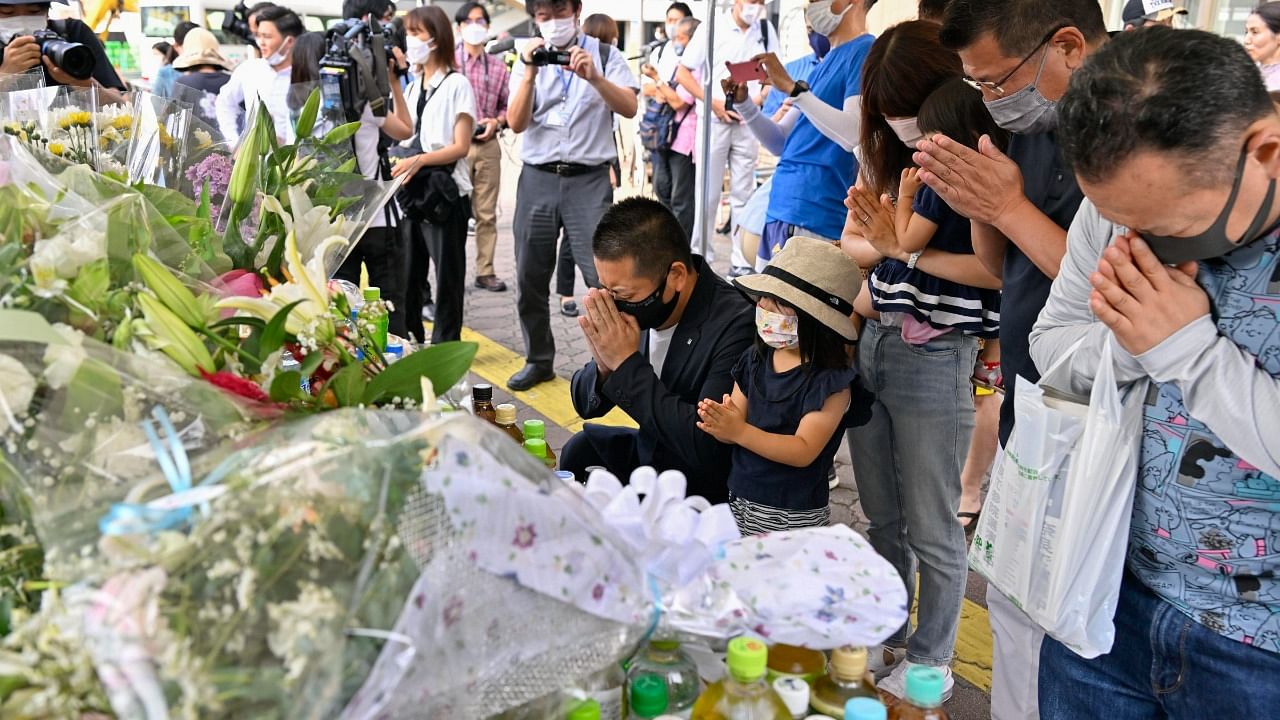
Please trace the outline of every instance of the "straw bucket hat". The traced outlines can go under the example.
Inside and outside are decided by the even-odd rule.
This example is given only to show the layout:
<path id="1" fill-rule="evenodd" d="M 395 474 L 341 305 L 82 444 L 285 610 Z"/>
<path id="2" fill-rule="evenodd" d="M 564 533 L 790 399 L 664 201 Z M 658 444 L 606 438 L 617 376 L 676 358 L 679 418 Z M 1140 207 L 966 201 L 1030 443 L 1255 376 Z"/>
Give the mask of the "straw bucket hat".
<path id="1" fill-rule="evenodd" d="M 184 53 L 174 60 L 172 64 L 175 70 L 181 70 L 204 65 L 211 65 L 220 67 L 224 69 L 230 69 L 232 63 L 220 53 L 220 45 L 211 32 L 204 28 L 197 27 L 190 30 L 184 39 L 183 48 Z"/>
<path id="2" fill-rule="evenodd" d="M 824 241 L 798 236 L 791 238 L 762 273 L 736 278 L 735 283 L 753 299 L 763 296 L 773 297 L 803 311 L 850 342 L 857 340 L 857 331 L 851 317 L 854 312 L 853 304 L 861 286 L 861 275 L 857 264 L 836 246 Z"/>

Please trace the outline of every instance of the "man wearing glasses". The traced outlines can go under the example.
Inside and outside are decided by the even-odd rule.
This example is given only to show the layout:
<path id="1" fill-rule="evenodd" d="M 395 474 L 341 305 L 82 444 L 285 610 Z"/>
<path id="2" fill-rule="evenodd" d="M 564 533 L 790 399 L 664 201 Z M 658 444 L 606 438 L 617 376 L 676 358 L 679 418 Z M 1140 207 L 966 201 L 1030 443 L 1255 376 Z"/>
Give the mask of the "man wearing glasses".
<path id="1" fill-rule="evenodd" d="M 985 137 L 976 152 L 940 134 L 920 142 L 914 160 L 923 168 L 919 176 L 954 210 L 972 219 L 974 252 L 988 269 L 1004 279 L 1000 340 L 1007 394 L 1001 410 L 1000 439 L 1003 446 L 1012 431 L 1016 378 L 1040 379 L 1029 352 L 1029 338 L 1034 322 L 1044 306 L 1066 250 L 1066 233 L 1084 196 L 1062 156 L 1055 136 L 1057 102 L 1065 93 L 1071 75 L 1108 37 L 1101 8 L 1097 0 L 953 0 L 947 8 L 940 36 L 942 44 L 959 52 L 968 83 L 981 92 L 994 121 L 1013 134 L 1006 157 Z M 996 645 L 991 708 L 993 719 L 1037 717 L 1036 683 L 1041 632 L 999 592 L 988 592 L 988 606 Z"/>
<path id="2" fill-rule="evenodd" d="M 494 257 L 497 238 L 496 214 L 501 178 L 502 149 L 497 140 L 500 132 L 505 128 L 509 93 L 510 71 L 501 57 L 487 54 L 483 49 L 490 37 L 490 14 L 479 2 L 466 2 L 455 14 L 460 40 L 456 52 L 457 65 L 471 83 L 475 96 L 478 115 L 476 129 L 468 159 L 472 174 L 476 248 L 475 287 L 493 292 L 504 292 L 508 286 L 494 274 Z"/>

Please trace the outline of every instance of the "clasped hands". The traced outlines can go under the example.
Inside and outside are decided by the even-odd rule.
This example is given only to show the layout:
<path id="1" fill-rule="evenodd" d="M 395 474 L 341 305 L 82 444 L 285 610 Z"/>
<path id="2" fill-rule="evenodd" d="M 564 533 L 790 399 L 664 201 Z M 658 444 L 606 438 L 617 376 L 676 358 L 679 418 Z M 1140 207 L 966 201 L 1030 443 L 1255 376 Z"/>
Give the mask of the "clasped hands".
<path id="1" fill-rule="evenodd" d="M 578 318 L 578 323 L 583 332 L 597 367 L 598 376 L 602 379 L 613 372 L 632 355 L 638 352 L 641 331 L 634 317 L 618 310 L 611 294 L 605 290 L 592 288 L 588 291 L 583 300 L 585 313 Z"/>
<path id="2" fill-rule="evenodd" d="M 699 402 L 697 410 L 700 420 L 696 426 L 720 442 L 728 444 L 738 444 L 742 432 L 747 425 L 745 411 L 737 406 L 731 395 L 725 394 L 720 402 L 708 398 Z"/>

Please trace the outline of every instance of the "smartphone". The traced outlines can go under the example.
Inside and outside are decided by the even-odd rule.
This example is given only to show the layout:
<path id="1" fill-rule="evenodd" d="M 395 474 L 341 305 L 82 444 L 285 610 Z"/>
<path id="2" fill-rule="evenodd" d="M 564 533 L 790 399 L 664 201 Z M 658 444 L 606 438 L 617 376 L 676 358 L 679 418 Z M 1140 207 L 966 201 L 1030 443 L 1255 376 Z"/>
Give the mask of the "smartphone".
<path id="1" fill-rule="evenodd" d="M 767 75 L 759 62 L 750 60 L 738 63 L 726 62 L 726 66 L 730 73 L 730 77 L 733 81 L 741 83 L 753 81 L 763 81 L 767 79 Z"/>

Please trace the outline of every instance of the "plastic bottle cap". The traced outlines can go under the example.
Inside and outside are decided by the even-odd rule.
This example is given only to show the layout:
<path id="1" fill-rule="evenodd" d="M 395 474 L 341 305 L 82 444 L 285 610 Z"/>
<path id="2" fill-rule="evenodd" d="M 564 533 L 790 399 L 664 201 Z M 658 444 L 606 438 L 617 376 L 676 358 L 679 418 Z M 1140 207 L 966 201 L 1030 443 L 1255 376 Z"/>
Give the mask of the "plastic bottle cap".
<path id="1" fill-rule="evenodd" d="M 557 477 L 563 480 L 570 482 L 574 482 L 576 479 L 574 473 L 570 471 L 556 471 L 555 473 Z"/>
<path id="2" fill-rule="evenodd" d="M 542 459 L 546 459 L 546 445 L 545 441 L 539 438 L 527 438 L 524 443 L 524 447 L 528 453 L 536 457 Z"/>
<path id="3" fill-rule="evenodd" d="M 513 404 L 507 403 L 496 405 L 496 421 L 501 424 L 510 424 L 514 425 L 516 421 L 516 408 Z"/>
<path id="4" fill-rule="evenodd" d="M 851 698 L 845 705 L 845 720 L 887 720 L 887 710 L 885 706 L 876 700 L 868 697 Z"/>
<path id="5" fill-rule="evenodd" d="M 945 682 L 944 672 L 936 668 L 927 666 L 915 666 L 907 669 L 905 687 L 907 700 L 916 705 L 932 707 L 941 705 Z"/>
<path id="6" fill-rule="evenodd" d="M 532 419 L 524 421 L 523 431 L 526 438 L 534 438 L 545 439 L 545 423 L 541 420 Z"/>
<path id="7" fill-rule="evenodd" d="M 810 686 L 801 679 L 796 677 L 779 677 L 773 681 L 773 688 L 795 718 L 800 718 L 804 716 L 809 707 L 810 695 Z"/>
<path id="8" fill-rule="evenodd" d="M 731 675 L 737 680 L 744 682 L 752 682 L 764 676 L 766 671 L 768 654 L 767 648 L 761 641 L 750 638 L 740 637 L 729 641 L 727 656 L 727 665 Z"/>
<path id="9" fill-rule="evenodd" d="M 665 679 L 655 674 L 648 673 L 637 676 L 630 681 L 630 708 L 633 715 L 643 718 L 651 718 L 665 713 L 668 708 L 668 686 Z"/>
<path id="10" fill-rule="evenodd" d="M 473 402 L 478 401 L 492 401 L 493 387 L 488 384 L 476 384 L 472 389 L 472 394 Z"/>
<path id="11" fill-rule="evenodd" d="M 868 653 L 865 647 L 844 646 L 835 650 L 832 654 L 830 663 L 833 675 L 838 675 L 842 680 L 851 681 L 861 678 L 867 672 L 868 658 Z"/>
<path id="12" fill-rule="evenodd" d="M 380 287 L 371 287 L 364 288 L 363 292 L 363 296 L 366 302 L 380 300 Z"/>
<path id="13" fill-rule="evenodd" d="M 570 709 L 566 715 L 566 720 L 600 720 L 601 716 L 601 709 L 599 703 L 594 699 L 588 699 L 578 703 Z"/>

